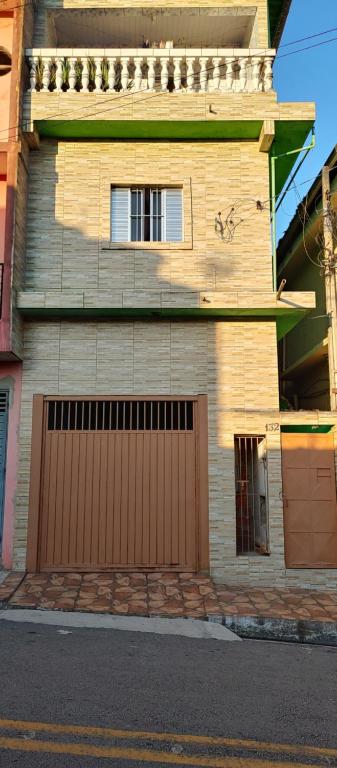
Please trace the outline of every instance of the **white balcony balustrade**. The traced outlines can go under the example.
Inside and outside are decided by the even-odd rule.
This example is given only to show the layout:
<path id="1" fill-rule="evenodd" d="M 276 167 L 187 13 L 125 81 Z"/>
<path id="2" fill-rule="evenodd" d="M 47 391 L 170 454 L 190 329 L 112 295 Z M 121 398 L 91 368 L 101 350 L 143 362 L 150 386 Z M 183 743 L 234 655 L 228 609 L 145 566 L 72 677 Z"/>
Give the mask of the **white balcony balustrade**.
<path id="1" fill-rule="evenodd" d="M 275 50 L 239 49 L 171 49 L 128 49 L 92 50 L 60 49 L 56 50 L 34 49 L 26 51 L 30 74 L 30 92 L 83 93 L 113 93 L 121 91 L 158 91 L 180 93 L 215 92 L 231 93 L 252 92 L 267 92 L 273 89 L 272 67 L 275 54 Z"/>

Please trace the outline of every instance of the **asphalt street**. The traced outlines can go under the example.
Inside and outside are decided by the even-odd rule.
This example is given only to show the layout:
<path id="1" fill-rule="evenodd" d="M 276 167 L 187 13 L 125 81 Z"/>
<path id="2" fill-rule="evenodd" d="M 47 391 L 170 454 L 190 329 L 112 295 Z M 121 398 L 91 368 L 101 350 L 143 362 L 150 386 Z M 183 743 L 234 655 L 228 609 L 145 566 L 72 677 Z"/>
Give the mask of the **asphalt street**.
<path id="1" fill-rule="evenodd" d="M 257 641 L 229 642 L 104 629 L 65 629 L 55 626 L 1 621 L 0 626 L 0 768 L 82 768 L 175 765 L 213 766 L 217 768 L 288 768 L 292 766 L 337 766 L 337 649 Z"/>

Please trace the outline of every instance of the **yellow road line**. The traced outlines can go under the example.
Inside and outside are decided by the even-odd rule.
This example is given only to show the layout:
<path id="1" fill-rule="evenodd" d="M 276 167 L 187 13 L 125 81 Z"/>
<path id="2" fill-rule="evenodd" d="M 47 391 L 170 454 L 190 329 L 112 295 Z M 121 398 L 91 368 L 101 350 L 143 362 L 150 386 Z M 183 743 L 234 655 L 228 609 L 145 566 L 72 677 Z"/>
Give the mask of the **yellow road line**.
<path id="1" fill-rule="evenodd" d="M 115 739 L 138 740 L 147 740 L 155 742 L 172 742 L 218 746 L 240 749 L 263 751 L 279 754 L 284 753 L 299 755 L 305 757 L 328 757 L 337 758 L 337 749 L 318 747 L 307 745 L 300 745 L 273 743 L 254 740 L 239 739 L 188 734 L 166 733 L 124 730 L 101 727 L 61 724 L 5 719 L 0 719 L 0 729 L 24 731 L 26 730 L 59 734 L 66 734 Z"/>
<path id="2" fill-rule="evenodd" d="M 272 768 L 309 768 L 323 768 L 317 765 L 274 761 L 233 757 L 226 757 L 222 758 L 199 755 L 193 756 L 178 755 L 167 752 L 142 749 L 109 747 L 84 744 L 52 742 L 54 741 L 23 740 L 19 738 L 12 738 L 0 737 L 0 748 L 28 752 L 39 752 L 51 754 L 69 754 L 84 757 L 109 758 L 152 763 L 199 766 L 207 768 Z"/>

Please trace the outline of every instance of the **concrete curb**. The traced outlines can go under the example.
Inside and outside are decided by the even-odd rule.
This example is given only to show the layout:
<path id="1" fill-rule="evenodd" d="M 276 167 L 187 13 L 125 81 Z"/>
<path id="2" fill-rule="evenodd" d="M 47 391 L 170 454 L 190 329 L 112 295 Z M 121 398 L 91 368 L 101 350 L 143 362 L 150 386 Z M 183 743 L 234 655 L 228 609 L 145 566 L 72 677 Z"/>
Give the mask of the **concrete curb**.
<path id="1" fill-rule="evenodd" d="M 269 640 L 307 644 L 324 645 L 337 647 L 337 622 L 330 622 L 301 619 L 287 619 L 264 617 L 223 615 L 222 620 L 223 625 L 238 635 L 242 638 L 253 639 Z"/>
<path id="2" fill-rule="evenodd" d="M 66 611 L 31 609 L 21 607 L 17 609 L 13 608 L 0 612 L 0 621 L 10 621 L 22 623 L 44 624 L 64 628 L 122 630 L 137 632 L 188 637 L 193 639 L 216 640 L 231 642 L 236 641 L 241 642 L 241 638 L 230 630 L 221 622 L 206 622 L 191 618 L 154 618 L 131 616 L 120 616 L 106 613 L 104 614 Z"/>

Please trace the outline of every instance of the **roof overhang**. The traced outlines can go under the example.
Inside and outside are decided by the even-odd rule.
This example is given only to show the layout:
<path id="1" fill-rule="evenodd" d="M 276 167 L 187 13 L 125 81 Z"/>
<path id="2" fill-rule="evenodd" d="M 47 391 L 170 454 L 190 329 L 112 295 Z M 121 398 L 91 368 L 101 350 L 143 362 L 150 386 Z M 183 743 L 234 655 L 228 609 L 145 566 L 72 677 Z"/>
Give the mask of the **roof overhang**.
<path id="1" fill-rule="evenodd" d="M 246 322 L 271 321 L 276 322 L 278 340 L 282 339 L 289 331 L 299 323 L 308 312 L 307 309 L 298 308 L 290 310 L 286 308 L 240 308 L 217 308 L 211 309 L 189 308 L 151 308 L 147 307 L 127 308 L 104 307 L 86 308 L 65 307 L 43 308 L 24 308 L 19 309 L 21 315 L 28 318 L 38 318 L 59 319 L 76 318 L 84 320 L 112 317 L 126 320 L 133 319 L 166 320 L 183 318 L 197 321 L 208 319 L 238 322 L 244 318 Z"/>
<path id="2" fill-rule="evenodd" d="M 291 0 L 268 0 L 269 24 L 270 41 L 273 47 L 277 48 L 279 44 L 282 35 L 289 11 L 291 3 Z"/>

